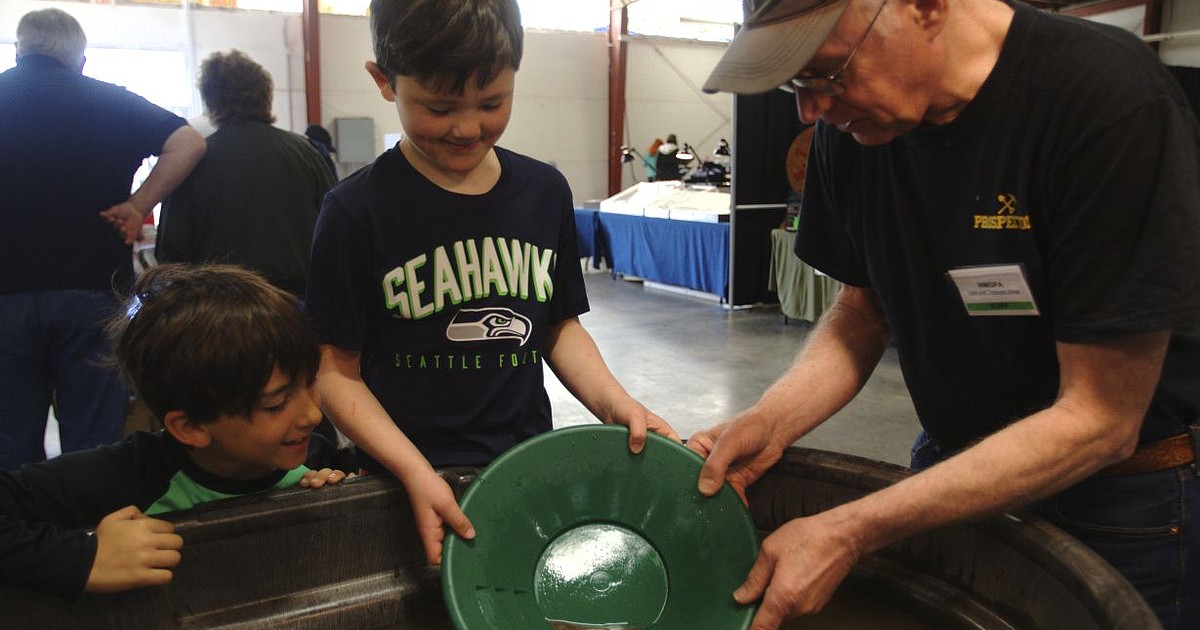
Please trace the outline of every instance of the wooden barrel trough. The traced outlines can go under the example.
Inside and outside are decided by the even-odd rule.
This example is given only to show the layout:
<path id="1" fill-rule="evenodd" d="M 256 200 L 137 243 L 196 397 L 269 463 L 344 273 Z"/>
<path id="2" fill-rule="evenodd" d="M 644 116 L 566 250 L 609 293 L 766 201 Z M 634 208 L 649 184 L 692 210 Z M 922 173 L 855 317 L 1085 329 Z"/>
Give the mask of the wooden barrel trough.
<path id="1" fill-rule="evenodd" d="M 110 595 L 85 595 L 76 603 L 17 589 L 0 589 L 0 607 L 4 627 L 27 629 L 238 628 L 317 630 L 373 629 L 430 630 L 452 628 L 443 605 L 439 570 L 426 567 L 404 489 L 390 477 L 363 477 L 317 491 L 297 489 L 215 503 L 172 516 L 185 541 L 184 558 L 170 585 Z M 789 622 L 784 628 L 991 630 L 1026 628 L 1114 629 L 1145 630 L 1160 627 L 1147 605 L 1120 575 L 1080 543 L 1041 519 L 1016 515 L 1005 515 L 977 523 L 940 530 L 901 542 L 862 560 L 822 614 Z M 794 447 L 748 493 L 752 516 L 764 536 L 792 518 L 821 511 L 891 484 L 908 473 L 901 467 L 841 454 Z M 440 471 L 459 496 L 475 476 L 474 469 Z"/>

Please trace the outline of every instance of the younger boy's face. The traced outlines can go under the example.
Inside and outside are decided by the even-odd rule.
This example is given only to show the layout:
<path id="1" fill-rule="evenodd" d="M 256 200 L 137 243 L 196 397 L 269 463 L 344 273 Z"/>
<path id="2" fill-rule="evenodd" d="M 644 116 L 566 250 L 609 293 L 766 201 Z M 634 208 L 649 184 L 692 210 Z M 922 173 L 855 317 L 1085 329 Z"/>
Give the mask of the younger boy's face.
<path id="1" fill-rule="evenodd" d="M 415 150 L 405 153 L 426 167 L 451 179 L 457 179 L 472 174 L 484 161 L 506 128 L 510 118 L 516 71 L 510 67 L 501 71 L 495 79 L 480 89 L 473 78 L 468 80 L 461 94 L 433 91 L 410 77 L 398 76 L 393 79 L 394 87 L 380 86 L 386 99 L 391 93 L 410 149 Z"/>
<path id="2" fill-rule="evenodd" d="M 191 449 L 191 455 L 196 463 L 210 472 L 229 479 L 256 479 L 277 470 L 291 470 L 303 464 L 307 457 L 311 434 L 322 418 L 315 384 L 303 385 L 289 382 L 286 376 L 276 368 L 249 418 L 241 415 L 222 415 L 215 421 L 204 426 L 211 438 L 207 447 Z"/>

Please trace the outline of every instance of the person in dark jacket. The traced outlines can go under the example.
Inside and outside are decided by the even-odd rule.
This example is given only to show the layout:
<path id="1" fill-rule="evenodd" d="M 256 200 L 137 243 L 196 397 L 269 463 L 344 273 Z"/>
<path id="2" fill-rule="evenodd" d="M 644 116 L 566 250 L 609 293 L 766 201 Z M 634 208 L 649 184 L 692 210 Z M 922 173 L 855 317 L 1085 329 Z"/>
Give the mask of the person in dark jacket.
<path id="1" fill-rule="evenodd" d="M 317 214 L 323 196 L 333 184 L 333 176 L 318 151 L 305 136 L 274 127 L 271 109 L 273 82 L 269 72 L 245 54 L 237 50 L 211 54 L 202 64 L 198 86 L 208 114 L 217 131 L 208 137 L 208 153 L 194 171 L 164 203 L 160 219 L 155 255 L 159 262 L 217 262 L 235 264 L 260 272 L 276 285 L 296 295 L 303 295 L 307 278 L 310 245 Z"/>

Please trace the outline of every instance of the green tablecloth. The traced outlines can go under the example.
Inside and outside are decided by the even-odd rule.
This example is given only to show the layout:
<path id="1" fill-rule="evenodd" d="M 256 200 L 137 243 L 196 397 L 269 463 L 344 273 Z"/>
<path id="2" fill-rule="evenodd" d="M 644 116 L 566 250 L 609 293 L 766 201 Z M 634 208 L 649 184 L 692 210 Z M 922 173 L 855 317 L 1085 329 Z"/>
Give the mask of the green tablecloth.
<path id="1" fill-rule="evenodd" d="M 772 249 L 771 270 L 769 276 L 768 289 L 777 292 L 783 315 L 788 318 L 806 320 L 814 323 L 833 302 L 841 283 L 816 271 L 797 257 L 793 252 L 795 233 L 780 229 L 775 229 L 771 231 Z"/>

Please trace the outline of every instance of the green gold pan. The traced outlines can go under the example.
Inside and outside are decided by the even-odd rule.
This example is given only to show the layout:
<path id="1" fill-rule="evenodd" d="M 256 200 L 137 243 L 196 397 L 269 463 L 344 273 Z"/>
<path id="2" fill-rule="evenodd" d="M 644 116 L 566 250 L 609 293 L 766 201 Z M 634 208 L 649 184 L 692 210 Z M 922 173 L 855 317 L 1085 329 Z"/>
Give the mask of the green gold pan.
<path id="1" fill-rule="evenodd" d="M 757 558 L 759 539 L 750 515 L 728 483 L 713 498 L 704 497 L 695 490 L 702 459 L 679 444 L 651 434 L 641 455 L 629 453 L 625 427 L 590 425 L 552 431 L 518 445 L 484 469 L 462 497 L 462 507 L 478 532 L 473 542 L 449 534 L 443 554 L 443 590 L 451 618 L 460 630 L 530 629 L 741 630 L 749 626 L 755 607 L 738 605 L 731 597 Z"/>

